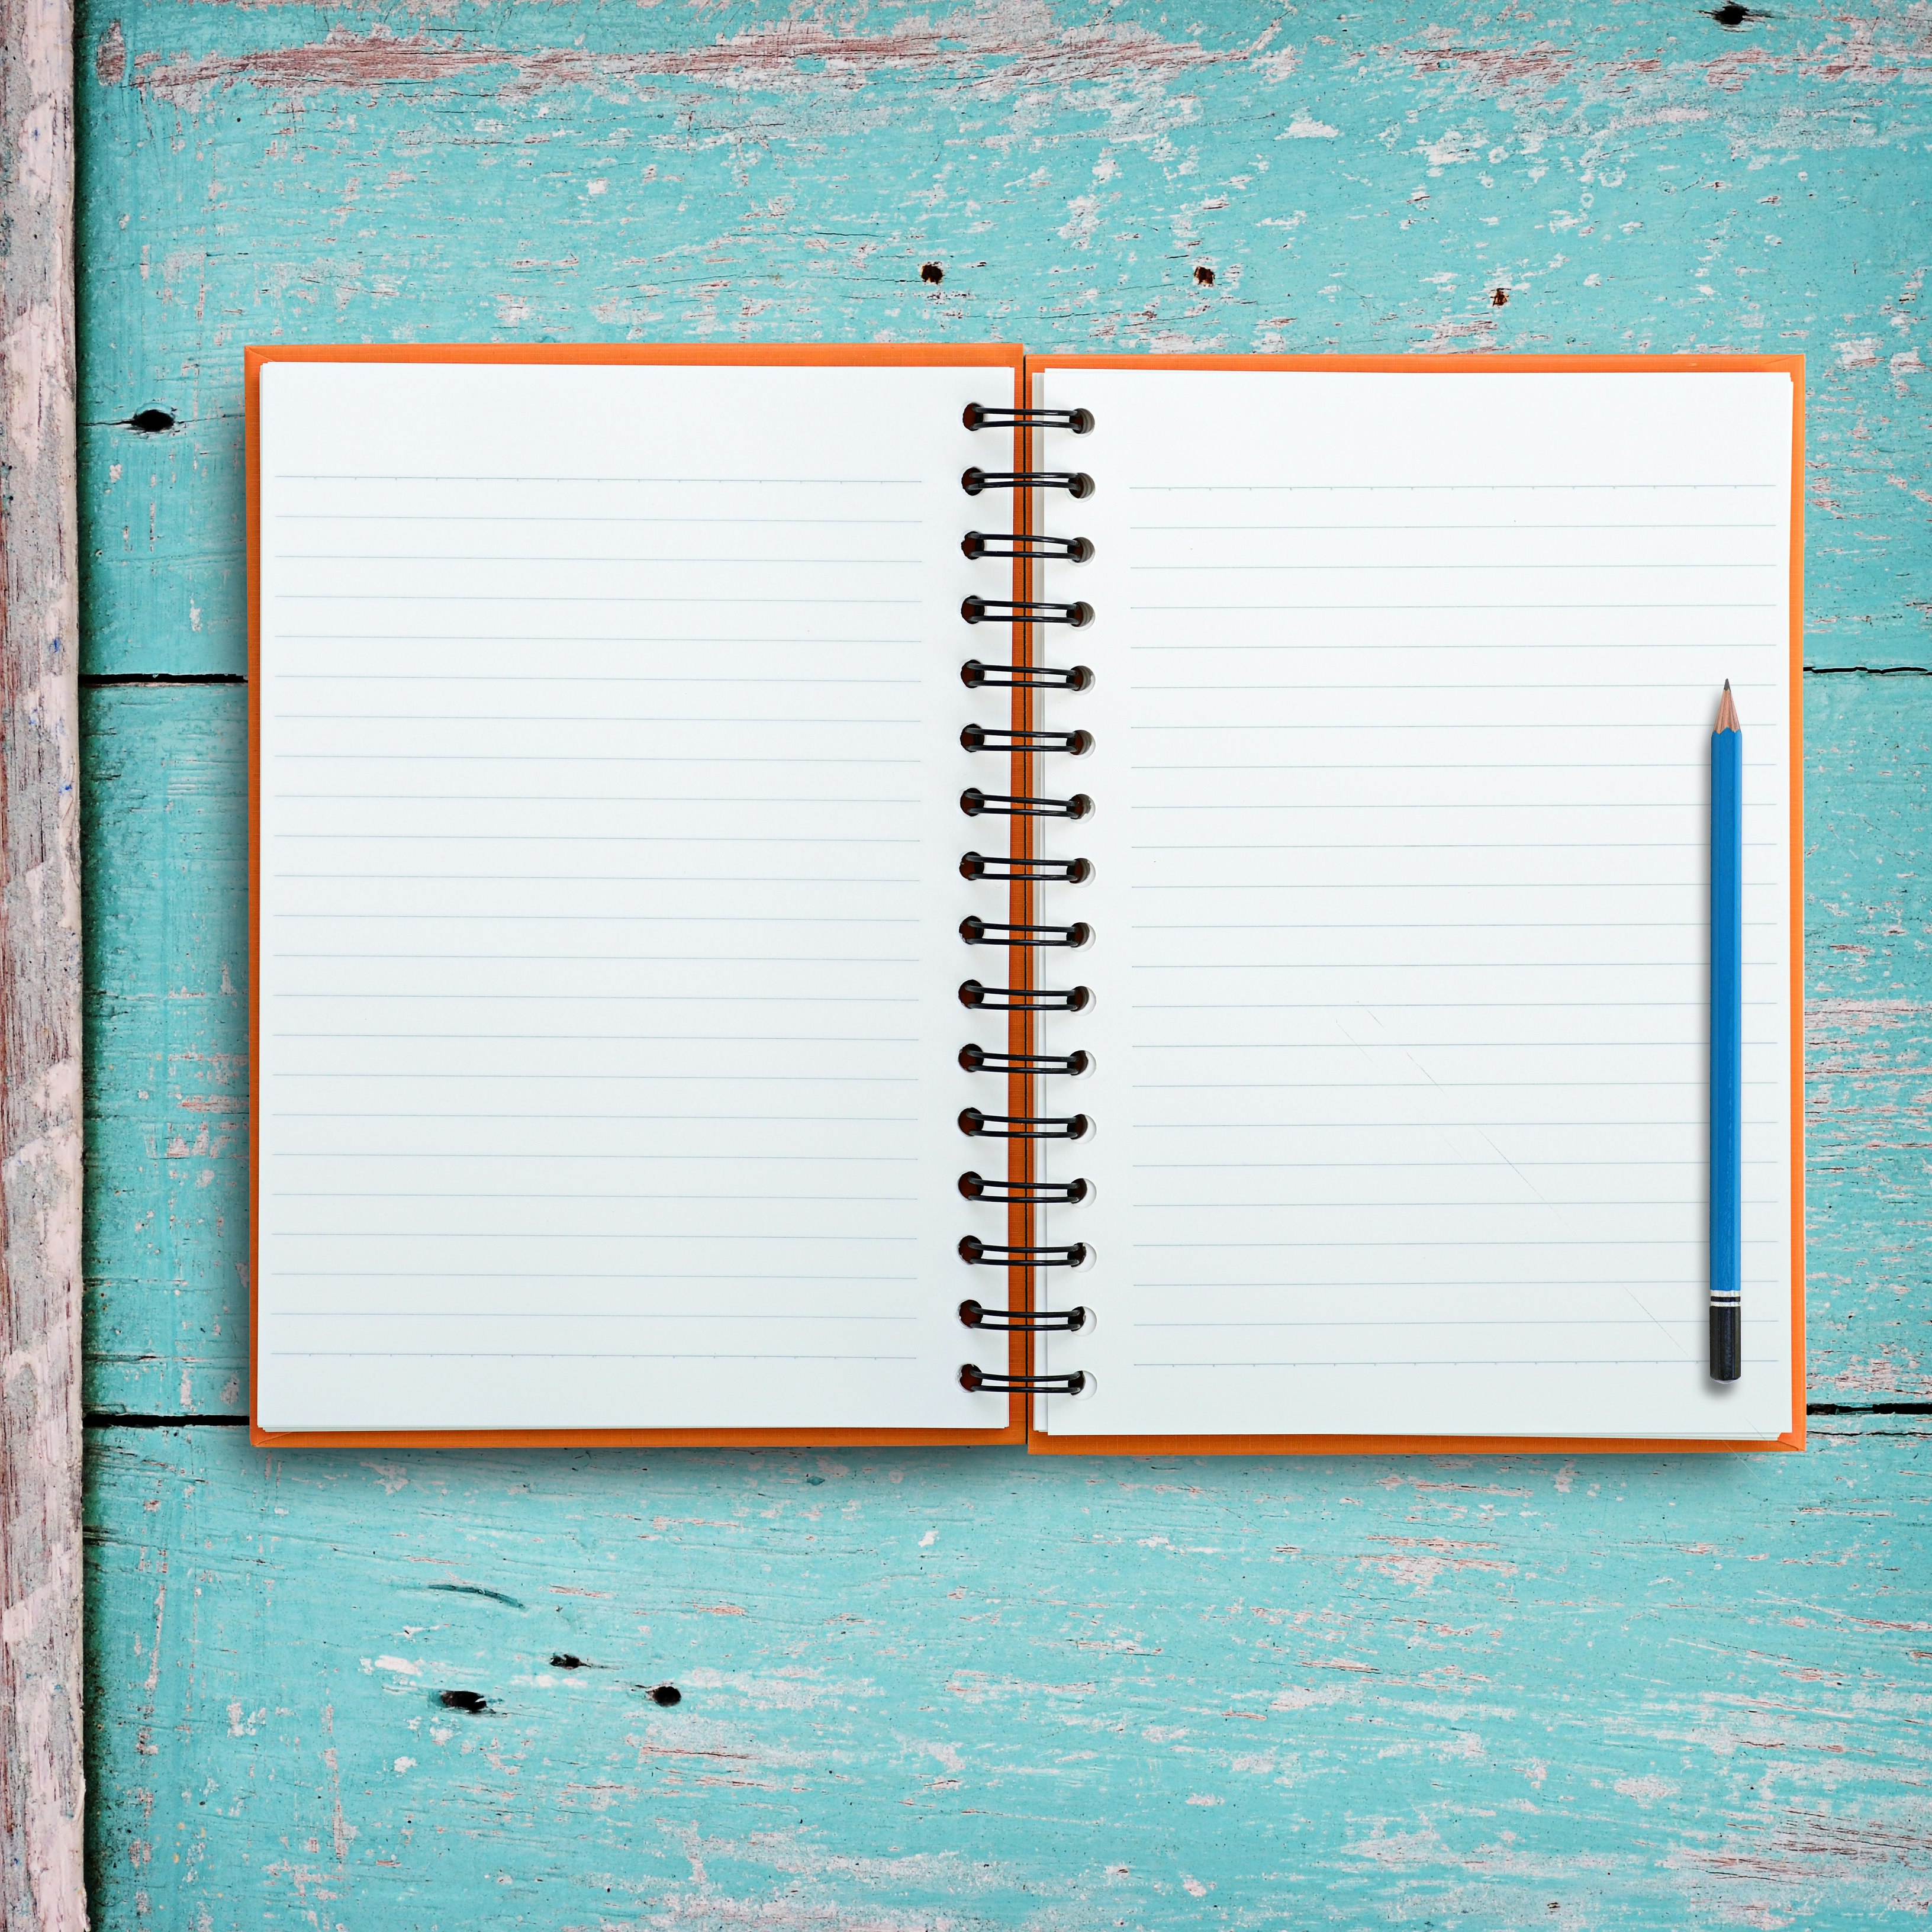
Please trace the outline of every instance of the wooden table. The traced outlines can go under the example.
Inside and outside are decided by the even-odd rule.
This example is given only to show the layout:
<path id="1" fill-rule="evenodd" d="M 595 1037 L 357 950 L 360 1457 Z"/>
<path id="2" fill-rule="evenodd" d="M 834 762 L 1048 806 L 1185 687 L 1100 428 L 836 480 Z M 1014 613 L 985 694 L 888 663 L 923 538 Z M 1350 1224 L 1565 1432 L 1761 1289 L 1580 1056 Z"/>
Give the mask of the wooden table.
<path id="1" fill-rule="evenodd" d="M 121 1928 L 1090 1928 L 1873 1926 L 1932 1908 L 1926 1166 L 1932 928 L 1921 896 L 1932 717 L 1927 189 L 1932 26 L 1904 0 L 1704 13 L 1690 3 L 1301 10 L 1024 0 L 928 12 L 865 1 L 805 20 L 740 0 L 688 8 L 382 0 L 355 8 L 88 0 L 78 38 L 86 984 L 88 1874 L 94 1924 Z M 1806 728 L 1811 1450 L 1802 1457 L 1031 1461 L 1022 1454 L 261 1453 L 247 1444 L 242 348 L 252 340 L 1000 340 L 1066 350 L 1804 351 L 1810 372 Z"/>

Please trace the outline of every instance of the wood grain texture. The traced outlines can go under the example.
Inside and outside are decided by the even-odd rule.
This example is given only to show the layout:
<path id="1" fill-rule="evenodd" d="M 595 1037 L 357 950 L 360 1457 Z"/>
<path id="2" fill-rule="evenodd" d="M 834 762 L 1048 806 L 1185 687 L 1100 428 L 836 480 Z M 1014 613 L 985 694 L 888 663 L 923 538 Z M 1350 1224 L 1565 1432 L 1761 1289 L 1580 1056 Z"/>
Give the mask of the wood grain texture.
<path id="1" fill-rule="evenodd" d="M 239 686 L 164 686 L 99 688 L 85 694 L 83 794 L 86 802 L 86 1016 L 88 1040 L 86 1405 L 90 1413 L 245 1416 L 248 1408 L 248 974 L 245 694 Z"/>
<path id="2" fill-rule="evenodd" d="M 82 1184 L 77 553 L 74 399 L 74 146 L 70 9 L 61 0 L 0 0 L 0 1924 L 12 1932 L 81 1932 L 87 1918 L 83 1882 L 80 1495 Z"/>
<path id="3" fill-rule="evenodd" d="M 1932 970 L 1928 970 L 1928 909 L 1921 896 L 1926 854 L 1932 850 L 1932 676 L 1881 677 L 1853 673 L 1805 679 L 1808 1290 L 1810 1386 L 1813 1401 L 1840 1404 L 1932 1401 L 1932 1268 L 1928 1268 L 1928 1148 L 1931 1148 Z"/>
<path id="4" fill-rule="evenodd" d="M 1057 1461 L 1002 1450 L 875 1455 L 259 1452 L 234 1429 L 97 1431 L 90 1481 L 92 1746 L 102 1802 L 95 1859 L 119 1924 L 821 1932 L 1366 1926 L 1850 1928 L 1921 1923 L 1932 1899 L 1922 1716 L 1932 1685 L 1927 1442 L 1827 1435 L 1802 1457 L 1548 1462 Z"/>
<path id="5" fill-rule="evenodd" d="M 1798 351 L 1809 357 L 1808 652 L 1816 663 L 1924 662 L 1932 448 L 1924 436 L 1925 140 L 1932 27 L 1910 0 L 1762 9 L 1735 31 L 1682 0 L 1540 10 L 1392 5 L 1322 18 L 1216 1 L 1184 16 L 1154 6 L 1006 0 L 925 16 L 880 0 L 800 20 L 748 2 L 648 10 L 394 0 L 350 8 L 86 0 L 83 462 L 89 508 L 88 668 L 238 672 L 243 663 L 239 349 L 248 341 L 621 339 L 1024 340 L 1032 350 Z M 128 426 L 148 410 L 174 419 L 158 434 Z"/>
<path id="6" fill-rule="evenodd" d="M 1774 1462 L 1052 1463 L 986 1450 L 895 1457 L 255 1452 L 232 1423 L 245 1412 L 242 692 L 218 685 L 98 688 L 87 706 L 90 1408 L 92 1870 L 100 1922 L 118 1928 L 836 1928 L 841 1932 L 1376 1925 L 1866 1927 L 1932 1910 L 1925 1747 L 1927 1414 L 1932 1393 L 1924 1213 L 1932 969 L 1918 890 L 1932 767 L 1932 678 L 1835 668 L 1929 665 L 1925 175 L 1932 23 L 1910 0 L 1760 9 L 1735 29 L 1684 0 L 1546 11 L 1388 4 L 1353 14 L 1019 0 L 927 11 L 870 0 L 808 16 L 737 0 L 695 7 L 87 0 L 81 19 L 82 444 L 88 668 L 104 676 L 232 676 L 243 665 L 239 349 L 250 340 L 1022 340 L 1036 350 L 1802 350 L 1808 357 L 1808 661 L 1807 958 L 1813 1395 L 1812 1450 Z"/>

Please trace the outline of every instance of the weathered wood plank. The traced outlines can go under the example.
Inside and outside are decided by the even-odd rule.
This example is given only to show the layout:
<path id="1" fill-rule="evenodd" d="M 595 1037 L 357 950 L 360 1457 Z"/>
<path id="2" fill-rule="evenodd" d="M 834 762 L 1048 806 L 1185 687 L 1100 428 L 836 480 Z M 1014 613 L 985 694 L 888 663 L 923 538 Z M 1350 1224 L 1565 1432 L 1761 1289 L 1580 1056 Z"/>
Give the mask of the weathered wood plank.
<path id="1" fill-rule="evenodd" d="M 1065 1462 L 1002 1451 L 806 1456 L 257 1452 L 232 1429 L 95 1432 L 90 1490 L 90 1733 L 102 1920 L 110 1925 L 866 1928 L 1444 1924 L 1674 1928 L 1690 1923 L 1845 1928 L 1921 1922 L 1932 1896 L 1926 1739 L 1932 1588 L 1926 1442 L 1833 1437 L 1803 1457 L 1600 1462 Z"/>
<path id="2" fill-rule="evenodd" d="M 1874 677 L 1852 673 L 1805 680 L 1808 1268 L 1811 1392 L 1814 1400 L 1840 1402 L 1932 1400 L 1932 1257 L 1928 1180 L 1932 1172 L 1932 911 L 1924 890 L 1926 856 L 1932 849 L 1932 676 Z"/>
<path id="3" fill-rule="evenodd" d="M 1154 6 L 1009 1 L 933 20 L 860 0 L 838 25 L 771 19 L 746 0 L 686 10 L 386 4 L 352 12 L 88 0 L 82 9 L 85 500 L 89 507 L 89 669 L 238 670 L 242 664 L 238 352 L 250 340 L 1019 338 L 1038 348 L 1802 350 L 1810 358 L 1809 656 L 1820 664 L 1929 662 L 1923 585 L 1932 568 L 1932 447 L 1924 433 L 1926 52 L 1921 12 L 1886 0 L 1855 18 L 1822 2 L 1754 11 L 1733 31 L 1700 8 L 1650 0 L 1550 16 L 1393 5 L 1319 22 L 1219 2 L 1181 17 Z M 127 426 L 149 410 L 178 424 L 154 435 Z"/>
<path id="4" fill-rule="evenodd" d="M 86 878 L 88 1190 L 86 1256 L 88 1409 L 146 1414 L 244 1414 L 248 1312 L 246 704 L 241 687 L 114 686 L 85 694 L 84 777 L 88 864 Z"/>
<path id="5" fill-rule="evenodd" d="M 90 1202 L 87 1255 L 89 1408 L 145 1415 L 246 1413 L 246 976 L 244 699 L 236 686 L 134 686 L 93 691 L 87 704 Z M 1928 1269 L 1927 1069 L 1932 1065 L 1932 955 L 1913 866 L 1932 840 L 1932 680 L 1845 675 L 1807 678 L 1810 1347 L 1814 1397 L 1839 1404 L 1932 1399 L 1932 1269 Z"/>
<path id="6" fill-rule="evenodd" d="M 82 1173 L 77 559 L 74 393 L 73 16 L 66 0 L 0 0 L 0 1924 L 12 1932 L 81 1932 L 85 1925 L 81 1710 L 81 1296 Z"/>
<path id="7" fill-rule="evenodd" d="M 83 426 L 80 433 L 82 471 L 92 483 L 106 479 L 88 500 L 82 609 L 89 670 L 167 669 L 195 673 L 238 672 L 245 662 L 246 596 L 242 436 L 239 420 L 224 418 L 212 427 L 190 425 L 169 433 L 142 433 L 123 424 Z M 158 657 L 154 645 L 163 638 L 176 643 Z"/>

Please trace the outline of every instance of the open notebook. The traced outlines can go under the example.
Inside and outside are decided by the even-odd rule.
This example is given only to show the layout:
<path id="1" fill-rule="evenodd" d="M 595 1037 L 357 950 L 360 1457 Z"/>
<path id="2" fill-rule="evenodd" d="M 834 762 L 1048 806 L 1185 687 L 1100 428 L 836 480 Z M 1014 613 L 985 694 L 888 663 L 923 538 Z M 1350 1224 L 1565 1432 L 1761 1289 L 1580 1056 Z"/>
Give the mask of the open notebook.
<path id="1" fill-rule="evenodd" d="M 1028 1442 L 1039 1450 L 1802 1445 L 1797 650 L 1802 364 L 1797 358 L 1027 358 L 1016 348 L 250 350 L 255 1427 L 260 1441 Z M 1706 1374 L 1708 733 L 1726 676 L 1743 715 L 1745 766 L 1744 1372 L 1728 1388 Z"/>

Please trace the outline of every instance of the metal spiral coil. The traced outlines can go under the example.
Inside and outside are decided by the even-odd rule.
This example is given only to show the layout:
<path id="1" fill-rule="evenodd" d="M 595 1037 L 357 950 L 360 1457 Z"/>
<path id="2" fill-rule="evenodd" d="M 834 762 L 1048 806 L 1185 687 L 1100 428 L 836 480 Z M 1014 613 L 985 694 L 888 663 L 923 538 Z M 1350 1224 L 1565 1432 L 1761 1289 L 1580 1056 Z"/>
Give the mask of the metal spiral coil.
<path id="1" fill-rule="evenodd" d="M 1058 1267 L 1077 1268 L 1084 1264 L 1090 1250 L 1084 1242 L 1056 1246 L 989 1244 L 970 1234 L 960 1239 L 957 1246 L 960 1258 L 970 1264 L 994 1267 Z"/>
<path id="2" fill-rule="evenodd" d="M 1016 817 L 1084 818 L 1094 808 L 1092 799 L 1083 792 L 1064 800 L 1036 796 L 988 794 L 976 787 L 968 787 L 961 794 L 961 811 L 970 818 L 987 814 Z"/>
<path id="3" fill-rule="evenodd" d="M 1091 1064 L 1090 1057 L 1082 1049 L 1067 1054 L 1021 1054 L 988 1051 L 972 1042 L 961 1048 L 958 1059 L 962 1067 L 972 1072 L 1039 1073 L 1076 1076 L 1084 1073 Z"/>
<path id="4" fill-rule="evenodd" d="M 974 1363 L 962 1364 L 958 1376 L 960 1384 L 969 1392 L 1079 1394 L 1086 1388 L 1088 1378 L 1084 1370 L 1068 1374 L 1013 1376 L 986 1372 Z"/>
<path id="5" fill-rule="evenodd" d="M 988 488 L 1064 490 L 1076 500 L 1082 500 L 1093 494 L 1095 487 L 1092 477 L 1084 472 L 1050 471 L 988 472 L 975 466 L 967 468 L 962 476 L 962 489 L 969 496 L 978 496 Z"/>
<path id="6" fill-rule="evenodd" d="M 982 532 L 975 530 L 967 532 L 960 543 L 962 554 L 970 560 L 992 558 L 1012 558 L 1087 562 L 1094 554 L 1094 544 L 1084 536 L 1069 538 L 1031 532 Z"/>
<path id="7" fill-rule="evenodd" d="M 974 594 L 962 600 L 960 614 L 966 622 L 976 625 L 983 622 L 1027 622 L 1061 624 L 1072 628 L 1084 628 L 1094 620 L 1093 607 L 1083 601 L 1066 604 L 1042 602 L 990 600 Z"/>
<path id="8" fill-rule="evenodd" d="M 992 945 L 1012 947 L 1076 949 L 1087 945 L 1092 938 L 1092 928 L 1083 921 L 1063 926 L 1043 924 L 1019 924 L 988 922 L 976 915 L 968 915 L 958 928 L 962 942 L 969 945 Z"/>
<path id="9" fill-rule="evenodd" d="M 962 413 L 963 425 L 970 430 L 1007 428 L 1064 428 L 1078 435 L 1091 432 L 1095 420 L 1091 412 L 1082 408 L 1068 410 L 986 405 L 968 404 Z"/>
<path id="10" fill-rule="evenodd" d="M 1090 688 L 1094 679 L 1090 668 L 1080 664 L 1067 669 L 1022 664 L 986 664 L 974 658 L 967 660 L 961 667 L 961 681 L 970 688 L 1024 688 L 1058 689 L 1083 692 Z"/>
<path id="11" fill-rule="evenodd" d="M 978 1300 L 969 1298 L 959 1304 L 958 1315 L 962 1324 L 972 1329 L 993 1332 L 1080 1332 L 1090 1320 L 1089 1311 L 1082 1305 L 1066 1311 L 1039 1311 L 986 1308 Z"/>
<path id="12" fill-rule="evenodd" d="M 1084 728 L 1044 730 L 1024 718 L 1005 728 L 967 724 L 958 740 L 966 752 L 1018 756 L 1014 776 L 1026 790 L 1004 795 L 969 786 L 959 794 L 962 814 L 1018 820 L 1084 820 L 1094 808 L 1087 793 L 1047 796 L 1028 785 L 1036 755 L 1084 756 L 1094 748 L 1094 733 Z M 959 614 L 967 624 L 1006 623 L 1013 627 L 1016 658 L 1029 656 L 1032 626 L 1085 628 L 1095 618 L 1090 603 L 1037 598 L 1021 583 L 1010 598 L 964 597 Z M 1092 1252 L 1086 1243 L 989 1242 L 969 1234 L 957 1243 L 959 1257 L 971 1266 L 1022 1270 L 1016 1301 L 1030 1300 L 1033 1270 L 1081 1267 Z M 1028 915 L 1002 921 L 971 914 L 958 927 L 964 944 L 1028 952 L 1084 946 L 1094 936 L 1086 921 L 1043 923 Z M 1084 1139 L 1093 1126 L 1085 1113 L 993 1114 L 968 1106 L 956 1118 L 963 1136 L 1017 1144 Z M 967 1072 L 1020 1078 L 1013 1096 L 1024 1106 L 1035 1078 L 1084 1074 L 1094 1064 L 1088 1052 L 992 1052 L 970 1042 L 957 1055 Z M 989 533 L 971 530 L 961 540 L 966 559 L 1085 563 L 1095 553 L 1090 538 L 1014 531 Z M 1088 860 L 1049 858 L 1031 850 L 1000 858 L 968 850 L 958 862 L 962 876 L 973 881 L 1079 884 L 1093 874 Z M 1092 1192 L 1087 1180 L 989 1179 L 970 1169 L 958 1176 L 958 1192 L 968 1201 L 1023 1208 L 1080 1204 Z M 1088 988 L 992 987 L 971 978 L 959 984 L 959 1001 L 970 1011 L 1016 1013 L 1081 1012 L 1092 1003 Z M 992 665 L 969 658 L 959 674 L 968 689 L 1086 691 L 1094 675 L 1084 664 L 1064 668 L 1022 662 Z M 970 1298 L 958 1304 L 963 1326 L 992 1333 L 1078 1334 L 1091 1324 L 1088 1309 L 989 1308 Z M 1093 477 L 1079 470 L 990 471 L 974 465 L 962 474 L 962 490 L 971 496 L 991 490 L 1060 491 L 1079 501 L 1094 493 Z M 962 418 L 968 430 L 1060 430 L 1084 435 L 1094 427 L 1090 410 L 968 405 Z M 958 1379 L 969 1393 L 1081 1394 L 1091 1383 L 1087 1372 L 1014 1375 L 992 1372 L 967 1362 Z"/>
<path id="13" fill-rule="evenodd" d="M 1094 997 L 1084 985 L 1064 989 L 986 986 L 975 978 L 962 982 L 958 996 L 962 1006 L 979 1011 L 1082 1012 Z"/>
<path id="14" fill-rule="evenodd" d="M 1087 1198 L 1090 1184 L 1080 1177 L 1067 1182 L 1022 1181 L 988 1179 L 970 1169 L 960 1175 L 957 1184 L 960 1194 L 967 1199 L 992 1204 L 1014 1203 L 1076 1204 Z"/>
<path id="15" fill-rule="evenodd" d="M 969 1136 L 1015 1140 L 1078 1139 L 1084 1137 L 1092 1124 L 1084 1112 L 1064 1117 L 1024 1115 L 1018 1116 L 990 1116 L 974 1106 L 962 1109 L 957 1120 L 961 1132 Z"/>
<path id="16" fill-rule="evenodd" d="M 989 856 L 970 850 L 962 855 L 958 867 L 962 877 L 975 880 L 1002 881 L 1022 880 L 1068 884 L 1082 884 L 1093 874 L 1090 862 L 1081 856 L 1066 860 L 1040 858 L 1016 859 L 999 856 Z"/>
<path id="17" fill-rule="evenodd" d="M 1084 729 L 1067 730 L 1015 730 L 974 724 L 963 727 L 959 737 L 962 748 L 970 752 L 1009 752 L 1016 750 L 1061 752 L 1079 757 L 1090 751 L 1095 741 L 1091 732 Z"/>

